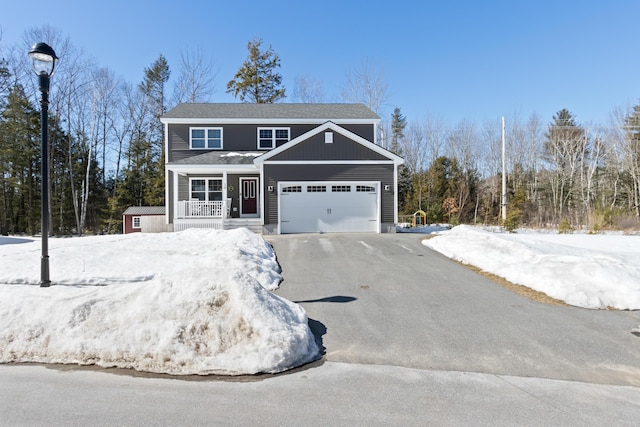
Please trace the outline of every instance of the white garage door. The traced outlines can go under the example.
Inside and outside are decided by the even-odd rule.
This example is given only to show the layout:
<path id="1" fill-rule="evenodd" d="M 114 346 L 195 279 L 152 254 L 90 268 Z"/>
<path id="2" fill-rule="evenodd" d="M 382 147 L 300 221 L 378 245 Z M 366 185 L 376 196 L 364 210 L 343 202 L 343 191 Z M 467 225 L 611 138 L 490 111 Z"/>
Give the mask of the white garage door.
<path id="1" fill-rule="evenodd" d="M 278 188 L 279 196 L 280 233 L 355 232 L 379 232 L 379 190 L 380 184 L 376 182 L 280 182 Z"/>

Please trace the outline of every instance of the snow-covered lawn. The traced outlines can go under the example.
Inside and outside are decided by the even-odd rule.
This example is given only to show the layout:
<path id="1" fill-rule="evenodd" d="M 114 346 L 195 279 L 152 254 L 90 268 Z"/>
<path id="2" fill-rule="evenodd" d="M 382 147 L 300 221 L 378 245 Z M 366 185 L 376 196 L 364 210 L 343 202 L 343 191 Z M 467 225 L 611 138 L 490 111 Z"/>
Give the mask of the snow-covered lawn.
<path id="1" fill-rule="evenodd" d="M 261 237 L 244 229 L 230 231 L 187 230 L 179 233 L 141 234 L 49 239 L 50 276 L 54 286 L 39 288 L 41 243 L 39 239 L 0 237 L 0 362 L 28 362 L 88 364 L 178 375 L 197 374 L 215 374 L 232 375 L 283 371 L 316 359 L 319 351 L 307 323 L 307 315 L 301 307 L 272 293 L 282 280 L 273 249 Z"/>
<path id="2" fill-rule="evenodd" d="M 453 259 L 469 264 L 518 284 L 543 292 L 550 296 L 575 306 L 600 309 L 609 308 L 640 310 L 640 236 L 605 234 L 554 234 L 523 230 L 513 233 L 497 233 L 470 226 L 457 226 L 450 230 L 438 232 L 436 237 L 423 241 L 425 245 Z"/>

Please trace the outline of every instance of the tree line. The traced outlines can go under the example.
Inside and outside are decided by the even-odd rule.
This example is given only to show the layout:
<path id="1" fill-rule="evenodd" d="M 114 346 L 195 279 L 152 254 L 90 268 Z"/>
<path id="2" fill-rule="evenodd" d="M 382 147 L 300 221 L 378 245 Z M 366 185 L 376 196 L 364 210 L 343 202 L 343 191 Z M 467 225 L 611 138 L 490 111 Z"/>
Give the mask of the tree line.
<path id="1" fill-rule="evenodd" d="M 142 71 L 140 83 L 133 84 L 118 77 L 112 70 L 100 66 L 53 28 L 43 27 L 26 31 L 22 45 L 0 47 L 0 234 L 37 234 L 40 229 L 40 136 L 37 82 L 25 53 L 36 40 L 52 45 L 61 59 L 52 80 L 49 111 L 49 224 L 53 235 L 121 233 L 122 212 L 129 206 L 164 205 L 164 130 L 158 118 L 171 107 L 181 102 L 211 102 L 217 75 L 215 63 L 200 50 L 182 52 L 173 84 L 170 88 L 171 68 L 163 55 Z M 623 227 L 636 225 L 640 214 L 640 105 L 630 111 L 617 113 L 617 120 L 607 126 L 579 125 L 573 113 L 562 109 L 546 124 L 536 114 L 523 121 L 518 117 L 507 117 L 508 193 L 508 221 L 504 225 L 556 226 L 563 222 L 572 227 Z M 340 94 L 332 100 L 338 102 L 362 102 L 383 118 L 377 134 L 380 145 L 406 158 L 399 179 L 400 214 L 408 215 L 423 209 L 429 222 L 500 224 L 501 131 L 498 119 L 480 125 L 466 120 L 452 125 L 433 117 L 409 123 L 397 106 L 387 121 L 382 111 L 388 102 L 387 87 L 381 71 L 367 61 L 359 69 L 348 71 Z M 264 48 L 259 38 L 247 42 L 247 58 L 225 88 L 242 102 L 278 102 L 287 97 L 280 72 L 280 58 L 271 46 Z M 321 82 L 305 75 L 297 75 L 291 98 L 292 102 L 327 102 Z"/>
<path id="2" fill-rule="evenodd" d="M 575 113 L 561 108 L 547 123 L 536 114 L 524 119 L 516 114 L 506 118 L 505 137 L 507 192 L 507 217 L 504 222 L 501 217 L 502 193 L 502 126 L 500 118 L 479 124 L 465 120 L 451 126 L 433 117 L 427 117 L 423 122 L 409 123 L 397 107 L 392 114 L 386 144 L 405 158 L 405 164 L 399 178 L 400 208 L 402 214 L 410 215 L 421 209 L 426 213 L 428 222 L 441 222 L 504 225 L 509 231 L 521 226 L 541 228 L 549 227 L 563 230 L 584 229 L 595 232 L 605 229 L 637 229 L 640 223 L 640 104 L 628 110 L 613 111 L 611 122 L 605 125 L 583 125 L 578 122 Z"/>

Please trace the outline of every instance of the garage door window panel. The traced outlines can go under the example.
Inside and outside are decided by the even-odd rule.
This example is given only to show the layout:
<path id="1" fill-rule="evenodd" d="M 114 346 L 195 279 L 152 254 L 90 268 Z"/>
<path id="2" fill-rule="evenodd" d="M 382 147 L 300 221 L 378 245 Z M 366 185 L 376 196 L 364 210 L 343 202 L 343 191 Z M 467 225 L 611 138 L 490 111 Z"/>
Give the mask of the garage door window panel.
<path id="1" fill-rule="evenodd" d="M 351 192 L 351 186 L 349 185 L 336 185 L 332 186 L 332 192 Z"/>
<path id="2" fill-rule="evenodd" d="M 302 186 L 289 186 L 287 187 L 283 187 L 282 192 L 285 193 L 298 193 L 302 192 Z"/>

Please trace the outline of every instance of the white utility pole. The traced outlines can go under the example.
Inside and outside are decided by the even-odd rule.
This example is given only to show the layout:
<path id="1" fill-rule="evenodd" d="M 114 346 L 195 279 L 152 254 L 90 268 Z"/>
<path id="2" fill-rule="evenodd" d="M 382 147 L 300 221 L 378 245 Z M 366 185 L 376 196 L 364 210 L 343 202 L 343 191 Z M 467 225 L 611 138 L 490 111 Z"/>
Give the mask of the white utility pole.
<path id="1" fill-rule="evenodd" d="M 503 225 L 506 221 L 507 217 L 507 206 L 506 183 L 506 163 L 505 140 L 505 119 L 506 118 L 502 117 L 502 188 L 501 207 L 502 219 Z"/>

